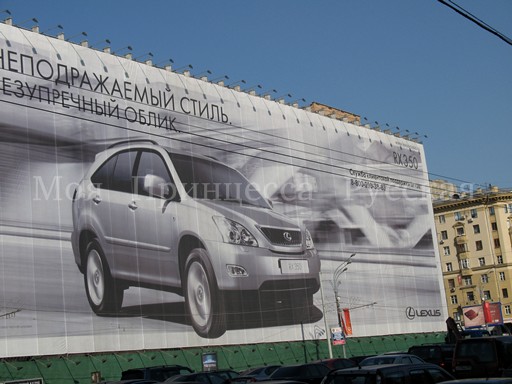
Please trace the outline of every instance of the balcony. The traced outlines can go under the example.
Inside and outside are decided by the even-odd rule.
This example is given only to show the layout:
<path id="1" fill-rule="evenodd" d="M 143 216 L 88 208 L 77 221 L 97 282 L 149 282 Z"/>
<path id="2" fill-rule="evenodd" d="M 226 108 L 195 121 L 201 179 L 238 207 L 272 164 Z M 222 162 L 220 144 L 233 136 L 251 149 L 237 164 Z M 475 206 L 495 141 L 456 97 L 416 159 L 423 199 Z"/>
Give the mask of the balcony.
<path id="1" fill-rule="evenodd" d="M 470 252 L 466 251 L 460 251 L 462 252 L 457 252 L 457 255 L 460 260 L 464 260 L 469 258 L 470 256 Z"/>
<path id="2" fill-rule="evenodd" d="M 460 235 L 455 237 L 455 244 L 458 245 L 466 244 L 467 242 L 467 236 L 465 235 Z"/>

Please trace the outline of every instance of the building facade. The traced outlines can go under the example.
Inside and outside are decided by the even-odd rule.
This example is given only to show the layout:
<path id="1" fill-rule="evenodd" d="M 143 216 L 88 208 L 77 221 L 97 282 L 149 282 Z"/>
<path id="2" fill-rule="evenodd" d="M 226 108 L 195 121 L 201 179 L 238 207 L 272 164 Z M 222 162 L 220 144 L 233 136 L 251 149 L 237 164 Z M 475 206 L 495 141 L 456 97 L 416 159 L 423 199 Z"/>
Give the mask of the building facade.
<path id="1" fill-rule="evenodd" d="M 501 308 L 504 323 L 512 321 L 511 309 L 512 305 L 512 248 L 511 244 L 512 192 L 500 190 L 496 187 L 491 187 L 487 190 L 479 190 L 471 194 L 455 194 L 433 202 L 439 252 L 449 314 L 460 324 L 468 326 L 471 319 L 465 315 L 465 308 L 483 306 L 487 302 Z"/>

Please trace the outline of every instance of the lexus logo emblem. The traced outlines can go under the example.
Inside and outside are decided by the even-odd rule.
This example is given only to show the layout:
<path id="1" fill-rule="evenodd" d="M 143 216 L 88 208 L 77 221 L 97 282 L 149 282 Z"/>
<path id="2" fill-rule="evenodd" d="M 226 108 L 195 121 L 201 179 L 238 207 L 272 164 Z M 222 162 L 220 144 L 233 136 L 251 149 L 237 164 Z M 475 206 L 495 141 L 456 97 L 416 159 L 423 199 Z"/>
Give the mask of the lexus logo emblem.
<path id="1" fill-rule="evenodd" d="M 283 235 L 284 239 L 288 242 L 291 242 L 292 241 L 292 237 L 290 233 L 288 232 L 284 232 Z"/>
<path id="2" fill-rule="evenodd" d="M 406 311 L 406 316 L 408 320 L 413 320 L 418 317 L 438 317 L 442 315 L 441 310 L 437 309 L 416 309 L 412 307 L 407 307 L 405 313 Z"/>

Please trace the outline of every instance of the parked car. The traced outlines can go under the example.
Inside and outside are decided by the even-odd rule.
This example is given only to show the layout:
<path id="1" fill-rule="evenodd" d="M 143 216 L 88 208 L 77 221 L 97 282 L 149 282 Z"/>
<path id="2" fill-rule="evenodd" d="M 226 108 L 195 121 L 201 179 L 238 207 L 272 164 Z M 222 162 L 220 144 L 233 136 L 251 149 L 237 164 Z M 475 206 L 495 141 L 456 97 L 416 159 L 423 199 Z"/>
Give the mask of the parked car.
<path id="1" fill-rule="evenodd" d="M 374 354 L 370 355 L 362 355 L 352 356 L 349 358 L 358 364 L 360 364 L 360 362 L 369 357 L 377 356 Z"/>
<path id="2" fill-rule="evenodd" d="M 251 381 L 254 381 L 263 380 L 269 378 L 272 373 L 278 368 L 282 366 L 280 365 L 267 365 L 269 366 L 254 367 L 244 371 L 239 375 L 242 377 L 251 378 L 255 379 Z"/>
<path id="3" fill-rule="evenodd" d="M 426 383 L 430 384 L 442 382 L 455 379 L 451 374 L 437 365 L 426 363 L 420 364 L 388 364 L 349 368 L 332 371 L 323 379 L 322 384 L 353 384 L 357 383 L 366 384 L 421 384 Z"/>
<path id="4" fill-rule="evenodd" d="M 438 344 L 426 344 L 411 346 L 408 351 L 408 353 L 419 357 L 426 362 L 438 365 L 444 369 L 450 372 L 452 371 L 452 362 L 455 348 L 455 344 L 446 344 L 440 343 Z"/>
<path id="5" fill-rule="evenodd" d="M 227 380 L 234 379 L 240 376 L 240 373 L 237 372 L 229 369 L 222 369 L 224 370 L 219 370 L 209 371 L 209 373 L 214 373 L 220 376 L 225 378 Z"/>
<path id="6" fill-rule="evenodd" d="M 330 370 L 326 365 L 319 363 L 308 363 L 306 364 L 283 366 L 276 369 L 271 375 L 269 379 L 273 381 L 276 380 L 292 380 L 299 381 L 310 384 L 320 384 L 320 383 Z"/>
<path id="7" fill-rule="evenodd" d="M 293 309 L 301 302 L 313 307 L 313 294 L 319 290 L 320 261 L 309 232 L 294 221 L 274 211 L 269 203 L 243 175 L 233 168 L 205 156 L 178 152 L 153 142 L 132 141 L 115 144 L 99 154 L 75 190 L 72 200 L 72 245 L 76 264 L 84 276 L 85 289 L 91 309 L 98 315 L 116 315 L 121 309 L 125 290 L 132 286 L 167 290 L 184 296 L 186 312 L 198 336 L 212 338 L 220 337 L 227 330 L 226 309 L 229 305 L 237 311 L 249 304 Z"/>
<path id="8" fill-rule="evenodd" d="M 212 371 L 210 372 L 200 372 L 188 374 L 174 376 L 163 382 L 167 383 L 189 383 L 218 384 L 224 384 L 229 383 L 230 379 L 226 373 Z"/>
<path id="9" fill-rule="evenodd" d="M 505 378 L 502 377 L 498 378 L 476 378 L 462 379 L 450 380 L 442 383 L 445 384 L 451 384 L 455 383 L 466 384 L 512 384 L 512 378 Z"/>
<path id="10" fill-rule="evenodd" d="M 491 337 L 471 338 L 458 340 L 455 347 L 453 362 L 453 369 L 454 375 L 458 378 L 498 377 L 505 375 L 512 375 L 512 336 L 489 336 Z"/>
<path id="11" fill-rule="evenodd" d="M 173 376 L 183 374 L 190 373 L 194 372 L 188 367 L 179 365 L 169 365 L 167 366 L 159 366 L 136 368 L 126 370 L 122 372 L 121 376 L 121 380 L 153 380 L 159 382 L 165 381 L 167 379 Z"/>
<path id="12" fill-rule="evenodd" d="M 426 363 L 422 359 L 417 356 L 408 354 L 381 354 L 383 355 L 378 355 L 366 358 L 359 363 L 360 366 L 366 366 L 388 364 L 415 364 Z"/>
<path id="13" fill-rule="evenodd" d="M 329 369 L 333 370 L 334 369 L 340 369 L 354 367 L 358 365 L 354 360 L 347 358 L 330 358 L 332 359 L 328 359 L 318 360 L 314 362 L 319 363 L 326 365 Z"/>
<path id="14" fill-rule="evenodd" d="M 98 384 L 155 384 L 160 383 L 159 381 L 143 379 L 133 379 L 129 380 L 109 381 L 102 381 Z"/>

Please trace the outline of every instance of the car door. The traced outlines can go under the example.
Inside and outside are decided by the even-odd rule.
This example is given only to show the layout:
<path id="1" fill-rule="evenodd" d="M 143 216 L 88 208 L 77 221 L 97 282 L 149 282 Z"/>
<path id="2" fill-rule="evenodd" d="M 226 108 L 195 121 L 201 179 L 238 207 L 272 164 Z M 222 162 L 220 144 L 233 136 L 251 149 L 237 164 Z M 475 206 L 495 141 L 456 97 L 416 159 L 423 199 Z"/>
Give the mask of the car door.
<path id="1" fill-rule="evenodd" d="M 132 194 L 132 173 L 137 151 L 123 151 L 111 157 L 92 175 L 91 180 L 94 186 L 90 206 L 92 217 L 96 218 L 98 225 L 98 234 L 101 238 L 105 254 L 108 259 L 111 272 L 116 278 L 130 273 L 132 264 L 130 254 L 133 250 L 129 242 L 133 242 L 134 232 L 134 221 L 130 219 L 128 207 Z"/>
<path id="2" fill-rule="evenodd" d="M 142 150 L 136 164 L 135 181 L 135 195 L 132 205 L 131 211 L 135 225 L 137 255 L 137 263 L 140 282 L 168 286 L 179 286 L 177 251 L 177 235 L 176 204 L 179 199 L 168 168 L 164 159 L 160 153 L 150 150 Z"/>

